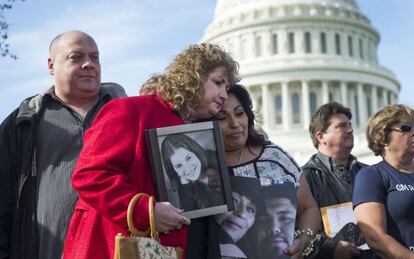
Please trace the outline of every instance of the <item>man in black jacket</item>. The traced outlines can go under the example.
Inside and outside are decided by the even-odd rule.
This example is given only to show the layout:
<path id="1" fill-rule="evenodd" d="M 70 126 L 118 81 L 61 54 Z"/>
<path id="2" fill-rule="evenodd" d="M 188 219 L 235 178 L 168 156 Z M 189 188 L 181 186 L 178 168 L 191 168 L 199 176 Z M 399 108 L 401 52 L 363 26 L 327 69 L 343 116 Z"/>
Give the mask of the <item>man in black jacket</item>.
<path id="1" fill-rule="evenodd" d="M 100 108 L 107 102 L 113 98 L 126 95 L 122 87 L 112 83 L 100 84 L 101 74 L 98 48 L 92 37 L 80 31 L 68 31 L 57 36 L 50 44 L 48 63 L 48 69 L 54 80 L 54 85 L 45 92 L 24 100 L 19 107 L 4 120 L 0 127 L 0 258 L 10 258 L 14 259 L 33 258 L 61 258 L 65 236 L 77 197 L 70 183 L 71 175 L 83 143 L 83 133 L 89 127 Z"/>
<path id="2" fill-rule="evenodd" d="M 357 173 L 364 165 L 356 160 L 356 158 L 351 154 L 354 144 L 353 131 L 351 123 L 352 114 L 349 109 L 336 102 L 332 102 L 321 106 L 312 117 L 309 128 L 311 138 L 314 145 L 318 150 L 302 168 L 304 174 L 314 197 L 320 209 L 329 206 L 347 203 L 352 201 L 352 193 L 355 177 Z M 358 228 L 354 225 L 349 225 L 350 228 L 344 229 L 341 234 L 348 232 L 349 239 L 346 241 L 339 237 L 326 239 L 322 246 L 317 258 L 357 258 L 362 253 L 353 242 L 359 234 Z M 352 210 L 351 204 L 346 204 L 350 210 Z M 324 220 L 324 224 L 328 223 Z"/>

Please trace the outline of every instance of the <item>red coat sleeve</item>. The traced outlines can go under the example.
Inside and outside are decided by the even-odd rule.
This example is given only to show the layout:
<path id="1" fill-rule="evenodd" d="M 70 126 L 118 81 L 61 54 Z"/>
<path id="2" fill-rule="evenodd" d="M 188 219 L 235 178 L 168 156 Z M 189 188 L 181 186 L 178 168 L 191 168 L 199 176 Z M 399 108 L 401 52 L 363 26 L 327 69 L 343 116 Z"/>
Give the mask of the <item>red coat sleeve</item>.
<path id="1" fill-rule="evenodd" d="M 81 152 L 76 166 L 72 176 L 72 184 L 74 188 L 78 193 L 82 201 L 94 209 L 101 215 L 124 229 L 128 229 L 127 225 L 126 216 L 128 205 L 133 196 L 138 193 L 144 191 L 141 187 L 131 182 L 129 175 L 134 160 L 138 159 L 135 153 L 137 145 L 145 143 L 141 139 L 143 135 L 139 126 L 139 114 L 136 107 L 133 102 L 127 99 L 118 99 L 110 102 L 101 109 L 90 129 L 85 133 L 84 142 L 84 146 Z M 134 212 L 134 221 L 138 229 L 145 230 L 149 227 L 148 206 L 148 198 L 142 198 L 136 205 Z M 151 172 L 134 171 L 133 174 L 151 174 Z M 147 163 L 145 160 L 141 163 Z"/>

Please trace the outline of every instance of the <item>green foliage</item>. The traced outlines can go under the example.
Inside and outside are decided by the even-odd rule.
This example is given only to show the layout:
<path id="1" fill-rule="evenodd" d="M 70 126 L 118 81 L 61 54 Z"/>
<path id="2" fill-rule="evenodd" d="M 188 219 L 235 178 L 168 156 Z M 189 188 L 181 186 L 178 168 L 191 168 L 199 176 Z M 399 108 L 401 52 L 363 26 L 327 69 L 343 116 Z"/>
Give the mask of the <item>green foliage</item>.
<path id="1" fill-rule="evenodd" d="M 16 0 L 5 0 L 5 3 L 0 3 L 0 56 L 3 57 L 9 57 L 13 59 L 17 59 L 17 56 L 11 52 L 9 48 L 10 46 L 8 42 L 8 34 L 9 24 L 6 19 L 4 13 L 12 9 L 13 5 Z M 20 1 L 24 1 L 26 0 L 22 0 Z"/>

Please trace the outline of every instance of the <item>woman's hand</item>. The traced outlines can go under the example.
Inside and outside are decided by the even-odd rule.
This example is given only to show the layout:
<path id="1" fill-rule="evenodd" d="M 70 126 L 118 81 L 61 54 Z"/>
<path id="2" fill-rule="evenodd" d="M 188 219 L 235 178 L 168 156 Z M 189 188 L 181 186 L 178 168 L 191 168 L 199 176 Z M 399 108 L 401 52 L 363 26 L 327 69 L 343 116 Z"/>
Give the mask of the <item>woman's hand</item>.
<path id="1" fill-rule="evenodd" d="M 156 228 L 158 232 L 164 233 L 168 233 L 173 230 L 180 229 L 184 224 L 188 225 L 192 222 L 188 218 L 182 215 L 183 210 L 177 208 L 172 205 L 168 202 L 156 202 L 154 210 L 154 216 Z"/>
<path id="2" fill-rule="evenodd" d="M 357 246 L 349 242 L 344 241 L 340 240 L 335 250 L 334 255 L 334 259 L 350 259 L 360 255 L 360 251 Z"/>
<path id="3" fill-rule="evenodd" d="M 285 254 L 291 256 L 291 258 L 301 258 L 301 253 L 302 253 L 304 248 L 305 248 L 306 241 L 307 241 L 305 237 L 301 237 L 303 238 L 295 239 L 292 245 L 283 251 Z"/>

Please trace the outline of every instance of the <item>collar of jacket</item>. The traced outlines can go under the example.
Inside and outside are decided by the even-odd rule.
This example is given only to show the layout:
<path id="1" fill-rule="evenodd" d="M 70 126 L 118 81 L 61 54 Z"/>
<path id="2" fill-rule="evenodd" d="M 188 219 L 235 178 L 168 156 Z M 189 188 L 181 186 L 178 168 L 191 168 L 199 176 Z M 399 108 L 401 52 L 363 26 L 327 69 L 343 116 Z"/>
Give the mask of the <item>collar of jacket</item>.
<path id="1" fill-rule="evenodd" d="M 27 98 L 20 104 L 19 109 L 16 120 L 17 125 L 23 121 L 32 120 L 39 112 L 42 108 L 45 102 L 46 98 L 53 98 L 54 94 L 54 85 L 44 92 L 34 96 Z M 125 97 L 127 96 L 123 87 L 118 84 L 114 83 L 101 83 L 99 91 L 99 100 L 107 101 L 114 98 L 121 97 Z"/>
<path id="2" fill-rule="evenodd" d="M 340 170 L 340 166 L 339 168 L 336 164 L 336 161 L 331 157 L 324 154 L 318 151 L 317 156 L 322 163 L 328 168 L 332 171 L 336 170 Z M 357 163 L 357 161 L 356 157 L 351 154 L 350 154 L 348 158 L 348 161 L 346 165 L 345 166 L 341 166 L 341 168 L 345 169 L 348 171 L 350 171 L 353 166 Z"/>

